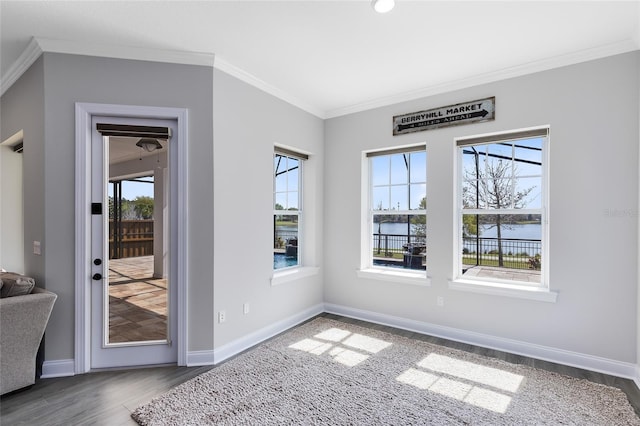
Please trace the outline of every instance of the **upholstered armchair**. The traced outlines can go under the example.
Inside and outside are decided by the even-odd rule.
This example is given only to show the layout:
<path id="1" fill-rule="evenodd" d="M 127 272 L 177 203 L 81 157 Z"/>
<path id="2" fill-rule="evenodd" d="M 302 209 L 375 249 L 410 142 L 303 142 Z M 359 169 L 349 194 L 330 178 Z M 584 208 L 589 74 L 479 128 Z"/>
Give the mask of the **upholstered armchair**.
<path id="1" fill-rule="evenodd" d="M 36 355 L 57 296 L 58 295 L 34 286 L 28 294 L 10 296 L 0 298 L 0 395 L 35 384 Z M 0 289 L 5 290 L 3 285 Z"/>

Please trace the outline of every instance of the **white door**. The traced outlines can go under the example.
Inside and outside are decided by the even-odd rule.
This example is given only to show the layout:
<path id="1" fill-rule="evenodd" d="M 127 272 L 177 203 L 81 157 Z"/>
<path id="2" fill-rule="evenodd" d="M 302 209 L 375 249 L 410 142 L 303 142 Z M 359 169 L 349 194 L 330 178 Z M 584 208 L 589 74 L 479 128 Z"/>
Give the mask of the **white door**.
<path id="1" fill-rule="evenodd" d="M 177 135 L 177 120 L 92 116 L 91 167 L 91 336 L 91 369 L 101 368 L 177 363 L 177 346 L 171 342 L 177 331 L 176 298 L 177 271 L 171 235 L 173 231 L 171 215 L 176 210 L 171 201 L 175 199 L 175 179 L 171 179 L 171 156 L 175 149 L 169 136 L 166 140 L 151 138 L 146 147 L 142 144 L 136 145 L 144 137 L 132 136 L 137 132 L 144 131 L 139 126 L 169 129 L 170 135 Z M 121 126 L 125 133 L 115 135 L 97 131 L 98 125 Z"/>

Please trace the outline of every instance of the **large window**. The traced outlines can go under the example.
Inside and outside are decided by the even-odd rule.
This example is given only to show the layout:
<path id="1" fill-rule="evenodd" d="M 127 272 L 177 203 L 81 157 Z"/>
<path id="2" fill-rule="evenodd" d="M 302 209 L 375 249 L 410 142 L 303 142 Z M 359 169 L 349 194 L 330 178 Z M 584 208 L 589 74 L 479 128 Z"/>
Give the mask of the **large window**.
<path id="1" fill-rule="evenodd" d="M 426 153 L 424 145 L 416 147 L 368 153 L 369 171 L 369 223 L 371 224 L 369 246 L 365 249 L 368 251 L 369 267 L 380 268 L 395 268 L 421 270 L 426 270 L 427 249 L 426 220 Z"/>
<path id="2" fill-rule="evenodd" d="M 544 128 L 485 137 L 457 140 L 459 181 L 458 202 L 458 225 L 459 229 L 458 248 L 458 273 L 462 278 L 483 281 L 500 281 L 537 286 L 545 286 L 544 273 L 547 260 L 545 254 L 546 202 L 547 196 L 545 175 L 548 129 Z"/>
<path id="3" fill-rule="evenodd" d="M 302 217 L 302 191 L 303 161 L 309 157 L 302 154 L 276 147 L 274 155 L 273 182 L 273 210 L 274 236 L 273 240 L 274 260 L 274 269 L 300 266 L 300 257 Z"/>

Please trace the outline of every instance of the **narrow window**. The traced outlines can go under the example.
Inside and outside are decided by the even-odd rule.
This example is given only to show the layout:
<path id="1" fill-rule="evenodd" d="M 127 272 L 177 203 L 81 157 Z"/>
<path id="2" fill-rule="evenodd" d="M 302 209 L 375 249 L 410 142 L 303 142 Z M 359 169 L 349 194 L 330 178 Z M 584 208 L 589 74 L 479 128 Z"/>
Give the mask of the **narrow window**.
<path id="1" fill-rule="evenodd" d="M 273 209 L 274 237 L 273 241 L 274 257 L 274 270 L 283 268 L 299 266 L 301 257 L 300 252 L 303 220 L 302 215 L 302 199 L 303 165 L 304 160 L 309 159 L 307 155 L 276 147 L 274 152 L 273 197 Z"/>
<path id="2" fill-rule="evenodd" d="M 392 268 L 426 270 L 427 250 L 426 219 L 426 154 L 425 145 L 416 147 L 368 153 L 369 171 L 369 222 L 371 226 L 371 238 L 368 249 L 371 268 Z"/>
<path id="3" fill-rule="evenodd" d="M 548 129 L 544 128 L 457 141 L 459 181 L 458 196 L 458 220 L 459 234 L 458 243 L 459 265 L 458 274 L 463 278 L 483 281 L 507 281 L 513 283 L 538 286 L 546 285 L 543 272 L 546 266 L 545 248 L 547 195 L 545 177 Z"/>

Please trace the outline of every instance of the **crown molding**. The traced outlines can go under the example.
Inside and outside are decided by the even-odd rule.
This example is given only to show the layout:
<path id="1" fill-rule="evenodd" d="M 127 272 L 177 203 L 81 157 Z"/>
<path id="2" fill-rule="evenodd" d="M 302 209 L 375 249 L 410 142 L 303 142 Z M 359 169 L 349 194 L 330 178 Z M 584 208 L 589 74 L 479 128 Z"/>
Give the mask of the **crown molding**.
<path id="1" fill-rule="evenodd" d="M 259 89 L 299 108 L 317 117 L 322 119 L 326 118 L 324 111 L 298 99 L 286 92 L 275 87 L 234 65 L 216 56 L 214 64 L 214 68 L 224 72 L 242 81 Z"/>
<path id="2" fill-rule="evenodd" d="M 320 118 L 324 118 L 324 111 L 314 107 L 267 83 L 228 62 L 215 57 L 214 53 L 189 52 L 165 50 L 103 44 L 89 43 L 73 40 L 67 40 L 33 37 L 26 49 L 9 70 L 6 76 L 0 82 L 2 94 L 28 69 L 43 52 L 49 52 L 124 59 L 207 66 L 214 67 L 235 77 L 257 88 Z"/>
<path id="3" fill-rule="evenodd" d="M 33 37 L 25 50 L 0 81 L 0 95 L 4 94 L 37 59 L 44 52 L 51 52 L 115 58 L 195 65 L 210 66 L 229 74 L 250 85 L 322 119 L 328 119 L 409 101 L 525 75 L 633 51 L 640 49 L 640 27 L 637 37 L 598 47 L 528 63 L 481 75 L 435 85 L 395 95 L 375 99 L 345 107 L 324 111 L 266 82 L 211 53 L 189 52 L 87 43 L 83 42 Z"/>
<path id="4" fill-rule="evenodd" d="M 214 54 L 202 52 L 190 52 L 173 50 L 153 49 L 129 46 L 114 45 L 94 43 L 87 43 L 82 41 L 72 40 L 74 41 L 43 38 L 35 38 L 43 52 L 50 52 L 113 58 L 159 62 L 193 65 L 207 66 L 212 67 L 214 62 Z"/>
<path id="5" fill-rule="evenodd" d="M 325 115 L 327 119 L 387 106 L 476 86 L 562 67 L 638 50 L 640 47 L 640 43 L 632 39 L 627 39 L 619 42 L 555 57 L 532 62 L 464 79 L 444 83 L 396 95 L 376 99 L 346 107 L 327 111 Z"/>
<path id="6" fill-rule="evenodd" d="M 211 53 L 178 51 L 103 44 L 89 43 L 78 41 L 63 40 L 33 37 L 25 50 L 11 67 L 5 76 L 0 80 L 1 94 L 4 94 L 35 61 L 42 53 L 47 52 L 125 59 L 169 63 L 204 66 L 213 67 L 215 55 Z"/>
<path id="7" fill-rule="evenodd" d="M 6 74 L 0 79 L 0 96 L 4 94 L 19 78 L 23 73 L 27 71 L 32 64 L 36 61 L 43 52 L 39 44 L 35 38 L 32 38 L 26 48 L 16 61 L 8 70 Z"/>

